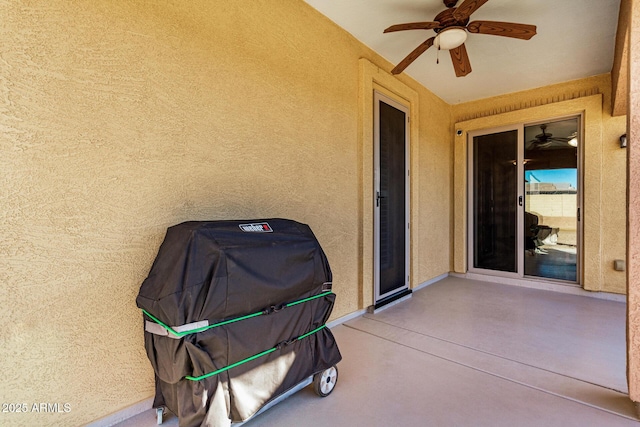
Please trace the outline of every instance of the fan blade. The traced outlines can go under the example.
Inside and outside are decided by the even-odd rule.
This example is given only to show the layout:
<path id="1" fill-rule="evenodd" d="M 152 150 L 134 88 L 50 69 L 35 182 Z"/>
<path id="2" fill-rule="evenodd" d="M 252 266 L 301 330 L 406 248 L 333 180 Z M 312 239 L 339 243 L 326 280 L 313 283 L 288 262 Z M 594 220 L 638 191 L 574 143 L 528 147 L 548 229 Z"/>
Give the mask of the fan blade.
<path id="1" fill-rule="evenodd" d="M 530 150 L 539 150 L 548 148 L 551 144 L 551 142 L 546 142 L 542 143 L 538 142 L 539 143 L 535 143 L 531 144 L 528 148 L 525 149 Z"/>
<path id="2" fill-rule="evenodd" d="M 468 24 L 467 29 L 470 33 L 476 33 L 500 36 L 529 40 L 536 34 L 536 25 L 532 25 L 506 22 L 490 21 L 474 21 Z"/>
<path id="3" fill-rule="evenodd" d="M 462 77 L 467 75 L 472 71 L 468 55 L 464 43 L 458 47 L 450 50 L 450 54 L 456 75 L 458 77 Z"/>
<path id="4" fill-rule="evenodd" d="M 391 71 L 394 75 L 400 73 L 414 61 L 423 53 L 429 48 L 433 45 L 435 37 L 431 37 L 421 44 L 415 49 L 406 57 Z"/>
<path id="5" fill-rule="evenodd" d="M 385 33 L 408 30 L 422 29 L 427 30 L 440 28 L 440 23 L 436 22 L 415 22 L 413 23 L 409 23 L 393 25 L 384 30 L 384 34 Z"/>
<path id="6" fill-rule="evenodd" d="M 489 0 L 465 0 L 453 13 L 453 17 L 460 22 L 464 21 L 469 18 L 469 16 Z"/>

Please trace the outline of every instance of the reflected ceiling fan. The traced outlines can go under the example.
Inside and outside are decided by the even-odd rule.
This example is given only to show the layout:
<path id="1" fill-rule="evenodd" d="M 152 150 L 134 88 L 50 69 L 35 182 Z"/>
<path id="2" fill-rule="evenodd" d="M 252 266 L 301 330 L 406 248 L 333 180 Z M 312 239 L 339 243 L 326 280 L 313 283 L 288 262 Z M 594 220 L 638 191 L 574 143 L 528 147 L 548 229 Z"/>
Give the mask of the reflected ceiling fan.
<path id="1" fill-rule="evenodd" d="M 561 143 L 555 145 L 562 145 L 567 144 L 573 147 L 577 147 L 577 131 L 567 137 L 554 137 L 553 134 L 546 132 L 547 126 L 546 124 L 541 124 L 540 127 L 542 133 L 535 136 L 530 142 L 532 149 L 541 149 L 546 148 L 550 146 L 555 143 Z"/>
<path id="2" fill-rule="evenodd" d="M 393 25 L 384 30 L 384 33 L 417 29 L 428 30 L 433 29 L 437 34 L 423 42 L 406 57 L 392 70 L 392 74 L 399 74 L 428 49 L 434 45 L 440 50 L 449 50 L 457 78 L 465 76 L 472 71 L 468 55 L 464 43 L 467 37 L 467 32 L 508 37 L 528 40 L 536 34 L 536 25 L 493 21 L 477 21 L 469 22 L 469 16 L 489 0 L 463 0 L 459 7 L 454 7 L 459 0 L 443 0 L 444 5 L 448 8 L 437 15 L 432 22 L 417 22 Z"/>

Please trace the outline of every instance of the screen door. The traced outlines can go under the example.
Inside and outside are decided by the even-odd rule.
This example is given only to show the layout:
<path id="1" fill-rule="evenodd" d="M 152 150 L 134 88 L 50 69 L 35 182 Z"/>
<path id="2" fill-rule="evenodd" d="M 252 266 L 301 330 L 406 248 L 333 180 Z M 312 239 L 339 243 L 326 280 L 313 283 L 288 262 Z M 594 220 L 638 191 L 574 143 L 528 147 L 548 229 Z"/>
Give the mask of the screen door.
<path id="1" fill-rule="evenodd" d="M 375 216 L 375 293 L 376 303 L 407 291 L 409 286 L 408 261 L 409 225 L 408 221 L 409 211 L 409 175 L 408 170 L 409 116 L 407 107 L 377 92 L 374 97 L 375 101 L 374 123 L 375 151 L 374 159 L 375 163 L 374 208 Z"/>

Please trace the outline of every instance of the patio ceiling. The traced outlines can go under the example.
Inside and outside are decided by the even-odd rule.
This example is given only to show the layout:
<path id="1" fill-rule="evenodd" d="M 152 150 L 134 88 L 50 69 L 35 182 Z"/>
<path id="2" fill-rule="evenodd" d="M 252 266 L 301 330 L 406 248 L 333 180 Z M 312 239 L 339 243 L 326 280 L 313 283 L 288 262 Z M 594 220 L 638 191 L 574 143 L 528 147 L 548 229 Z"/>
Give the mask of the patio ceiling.
<path id="1" fill-rule="evenodd" d="M 528 41 L 480 34 L 469 34 L 466 45 L 473 71 L 465 77 L 456 77 L 448 53 L 431 47 L 404 71 L 448 103 L 455 104 L 587 77 L 610 72 L 613 64 L 615 40 L 620 0 L 490 0 L 471 15 L 471 20 L 486 20 L 524 23 L 537 25 L 537 35 Z M 430 21 L 445 8 L 442 0 L 304 0 L 359 40 L 395 65 L 421 43 L 434 35 L 433 30 L 415 30 L 383 34 L 383 30 L 393 24 L 421 21 Z"/>

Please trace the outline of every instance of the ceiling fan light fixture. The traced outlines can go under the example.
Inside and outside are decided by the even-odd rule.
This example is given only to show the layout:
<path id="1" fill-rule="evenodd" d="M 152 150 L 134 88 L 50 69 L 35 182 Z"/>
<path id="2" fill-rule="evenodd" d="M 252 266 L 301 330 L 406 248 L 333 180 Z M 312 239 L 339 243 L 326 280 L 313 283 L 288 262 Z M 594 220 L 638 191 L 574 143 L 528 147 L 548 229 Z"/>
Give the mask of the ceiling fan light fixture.
<path id="1" fill-rule="evenodd" d="M 568 144 L 573 147 L 577 147 L 578 145 L 578 141 L 577 137 L 574 137 L 568 141 Z"/>
<path id="2" fill-rule="evenodd" d="M 422 54 L 434 45 L 437 50 L 449 50 L 456 77 L 463 77 L 472 72 L 470 61 L 465 44 L 467 33 L 482 34 L 528 40 L 535 36 L 537 27 L 533 25 L 509 22 L 489 21 L 480 20 L 469 22 L 470 16 L 489 0 L 442 0 L 447 8 L 436 15 L 432 21 L 420 22 L 411 22 L 393 25 L 385 29 L 383 33 L 411 30 L 432 30 L 436 31 L 436 36 L 429 38 L 419 45 L 391 70 L 392 75 L 400 74 Z"/>
<path id="3" fill-rule="evenodd" d="M 467 37 L 467 33 L 463 27 L 450 27 L 446 28 L 439 32 L 434 41 L 434 46 L 441 50 L 449 50 L 454 49 L 462 45 L 466 41 Z"/>

